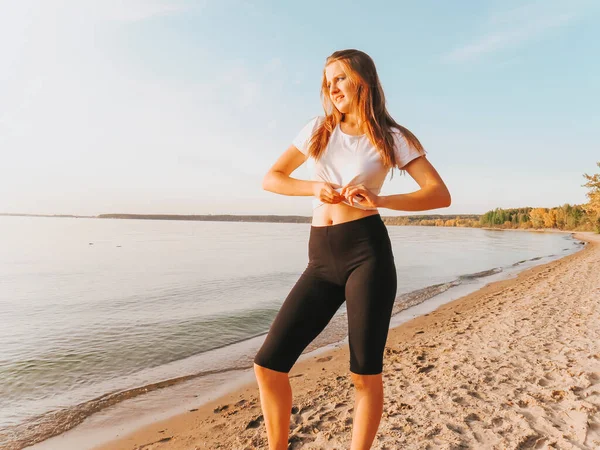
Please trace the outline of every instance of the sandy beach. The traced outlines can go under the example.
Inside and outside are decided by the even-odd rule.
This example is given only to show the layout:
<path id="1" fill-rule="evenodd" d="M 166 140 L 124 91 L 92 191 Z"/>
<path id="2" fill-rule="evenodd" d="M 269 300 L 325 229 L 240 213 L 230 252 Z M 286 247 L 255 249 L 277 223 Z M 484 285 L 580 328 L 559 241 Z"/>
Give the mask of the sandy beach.
<path id="1" fill-rule="evenodd" d="M 524 271 L 516 278 L 493 283 L 474 293 L 444 305 L 431 313 L 414 319 L 389 331 L 384 366 L 385 403 L 383 417 L 373 449 L 600 449 L 600 236 L 581 232 L 575 236 L 590 243 L 583 250 L 553 262 Z M 165 421 L 155 423 L 109 444 L 101 446 L 97 450 L 268 449 L 256 384 L 249 384 L 217 400 Z M 290 431 L 290 449 L 348 449 L 350 443 L 354 394 L 348 371 L 348 352 L 346 346 L 297 363 L 290 375 L 294 398 Z"/>

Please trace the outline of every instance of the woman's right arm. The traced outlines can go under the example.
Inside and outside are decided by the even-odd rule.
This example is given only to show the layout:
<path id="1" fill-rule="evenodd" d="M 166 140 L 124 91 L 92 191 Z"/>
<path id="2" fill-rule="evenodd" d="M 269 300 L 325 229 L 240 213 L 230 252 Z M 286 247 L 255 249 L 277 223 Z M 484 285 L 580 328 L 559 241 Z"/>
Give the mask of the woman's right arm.
<path id="1" fill-rule="evenodd" d="M 344 198 L 328 183 L 317 181 L 310 181 L 297 179 L 290 177 L 291 173 L 295 171 L 306 160 L 306 156 L 292 144 L 277 160 L 264 177 L 262 185 L 265 190 L 283 195 L 296 196 L 314 196 L 328 203 L 340 203 Z"/>

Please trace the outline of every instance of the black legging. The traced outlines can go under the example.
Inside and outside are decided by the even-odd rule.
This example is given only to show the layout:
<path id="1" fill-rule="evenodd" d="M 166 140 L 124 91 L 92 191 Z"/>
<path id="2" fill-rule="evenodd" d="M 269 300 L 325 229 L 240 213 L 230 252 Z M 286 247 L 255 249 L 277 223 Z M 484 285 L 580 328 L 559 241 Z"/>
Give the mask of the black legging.
<path id="1" fill-rule="evenodd" d="M 397 287 L 396 271 L 389 236 L 380 215 L 374 215 L 352 221 L 324 227 L 311 227 L 309 243 L 309 264 L 287 297 L 273 323 L 263 345 L 253 361 L 263 367 L 287 373 L 310 342 L 322 331 L 345 300 L 347 309 L 351 372 L 358 374 L 378 374 L 382 372 L 383 354 Z"/>

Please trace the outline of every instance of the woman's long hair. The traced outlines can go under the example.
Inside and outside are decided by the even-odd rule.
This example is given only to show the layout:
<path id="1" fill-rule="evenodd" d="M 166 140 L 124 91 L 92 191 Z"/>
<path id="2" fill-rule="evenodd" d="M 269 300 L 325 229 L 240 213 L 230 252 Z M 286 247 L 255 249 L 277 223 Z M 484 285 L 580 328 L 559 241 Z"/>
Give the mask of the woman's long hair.
<path id="1" fill-rule="evenodd" d="M 370 56 L 359 50 L 350 49 L 335 52 L 326 59 L 325 67 L 335 61 L 339 61 L 342 65 L 348 79 L 356 88 L 356 94 L 354 101 L 358 115 L 359 123 L 373 145 L 380 153 L 384 166 L 392 168 L 399 166 L 394 151 L 393 128 L 400 130 L 409 144 L 419 151 L 425 153 L 421 143 L 409 130 L 395 122 L 386 109 L 384 93 L 373 61 Z M 334 129 L 343 120 L 343 115 L 332 103 L 324 69 L 323 74 L 321 92 L 321 99 L 325 114 L 325 119 L 315 131 L 310 141 L 308 154 L 318 160 L 325 150 Z"/>

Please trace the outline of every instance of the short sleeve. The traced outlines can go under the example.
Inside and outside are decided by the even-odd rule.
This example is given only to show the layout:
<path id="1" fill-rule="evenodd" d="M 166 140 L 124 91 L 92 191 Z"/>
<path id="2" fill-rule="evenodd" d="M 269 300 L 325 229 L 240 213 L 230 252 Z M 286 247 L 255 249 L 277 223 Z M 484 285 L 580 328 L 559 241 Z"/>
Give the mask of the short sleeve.
<path id="1" fill-rule="evenodd" d="M 307 156 L 310 140 L 318 125 L 322 121 L 323 117 L 317 116 L 309 121 L 302 129 L 295 138 L 292 143 L 297 149 Z"/>
<path id="2" fill-rule="evenodd" d="M 405 166 L 410 162 L 418 157 L 425 155 L 425 151 L 420 151 L 415 148 L 411 145 L 403 134 L 399 131 L 394 131 L 394 138 L 395 146 L 394 148 L 397 165 L 401 170 Z"/>

